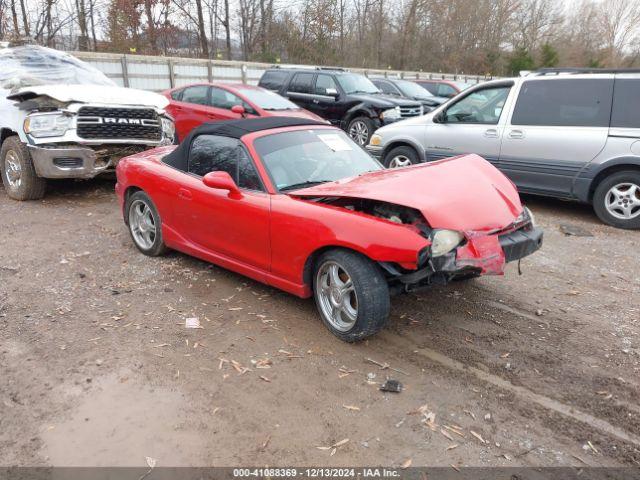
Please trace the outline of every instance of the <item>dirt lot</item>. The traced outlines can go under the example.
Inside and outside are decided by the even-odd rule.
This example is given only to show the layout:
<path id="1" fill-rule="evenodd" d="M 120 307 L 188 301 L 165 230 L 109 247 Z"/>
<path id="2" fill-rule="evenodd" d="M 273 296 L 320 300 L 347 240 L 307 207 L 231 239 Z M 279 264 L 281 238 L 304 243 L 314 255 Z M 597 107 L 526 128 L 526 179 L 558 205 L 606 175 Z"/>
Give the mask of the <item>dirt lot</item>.
<path id="1" fill-rule="evenodd" d="M 546 231 L 544 249 L 522 262 L 523 276 L 511 264 L 504 277 L 483 278 L 393 299 L 390 326 L 381 334 L 356 346 L 339 342 L 323 327 L 311 301 L 301 300 L 178 253 L 154 260 L 136 252 L 119 214 L 112 181 L 101 181 L 56 184 L 44 202 L 12 202 L 0 191 L 0 465 L 144 465 L 146 456 L 157 458 L 157 466 L 198 465 L 400 465 L 411 459 L 413 466 L 640 465 L 640 285 L 637 232 L 615 230 L 600 224 L 588 207 L 548 200 L 525 199 Z M 400 380 L 406 389 L 398 394 L 380 392 L 377 384 L 388 377 Z M 564 222 L 587 229 L 593 237 L 565 236 L 558 227 Z M 203 329 L 185 329 L 187 317 L 199 317 Z M 364 359 L 390 365 L 384 370 Z"/>

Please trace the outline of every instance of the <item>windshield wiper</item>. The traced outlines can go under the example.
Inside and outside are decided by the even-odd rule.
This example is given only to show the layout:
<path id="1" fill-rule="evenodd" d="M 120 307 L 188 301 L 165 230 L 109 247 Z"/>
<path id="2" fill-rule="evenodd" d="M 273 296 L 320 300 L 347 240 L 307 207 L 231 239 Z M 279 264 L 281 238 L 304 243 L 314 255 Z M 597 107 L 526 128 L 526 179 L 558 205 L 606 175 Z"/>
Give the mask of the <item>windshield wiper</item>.
<path id="1" fill-rule="evenodd" d="M 335 180 L 318 180 L 314 181 L 307 181 L 294 184 L 290 185 L 280 188 L 281 191 L 297 189 L 308 187 L 324 183 L 326 183 L 334 181 Z"/>

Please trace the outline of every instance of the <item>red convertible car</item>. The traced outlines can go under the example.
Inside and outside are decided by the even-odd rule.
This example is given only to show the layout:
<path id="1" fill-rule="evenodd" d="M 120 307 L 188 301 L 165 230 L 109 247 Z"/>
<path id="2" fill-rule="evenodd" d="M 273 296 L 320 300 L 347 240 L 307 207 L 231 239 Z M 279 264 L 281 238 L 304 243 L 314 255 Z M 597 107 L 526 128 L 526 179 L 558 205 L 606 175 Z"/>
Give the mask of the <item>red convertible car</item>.
<path id="1" fill-rule="evenodd" d="M 271 91 L 261 87 L 237 83 L 219 83 L 194 84 L 180 87 L 163 92 L 170 102 L 166 109 L 174 120 L 177 136 L 180 141 L 184 139 L 192 129 L 206 122 L 223 121 L 246 118 L 280 116 L 305 118 L 322 122 L 322 118 L 306 110 L 302 109 L 290 101 Z"/>
<path id="2" fill-rule="evenodd" d="M 137 248 L 146 255 L 158 256 L 170 247 L 302 297 L 314 296 L 324 324 L 344 341 L 356 341 L 378 332 L 388 320 L 391 294 L 484 274 L 502 274 L 505 263 L 529 255 L 542 245 L 542 231 L 536 227 L 528 210 L 522 207 L 515 186 L 490 163 L 473 154 L 400 169 L 386 170 L 338 128 L 310 120 L 290 118 L 267 118 L 205 124 L 193 131 L 180 146 L 163 147 L 124 158 L 117 166 L 117 192 L 126 224 Z"/>

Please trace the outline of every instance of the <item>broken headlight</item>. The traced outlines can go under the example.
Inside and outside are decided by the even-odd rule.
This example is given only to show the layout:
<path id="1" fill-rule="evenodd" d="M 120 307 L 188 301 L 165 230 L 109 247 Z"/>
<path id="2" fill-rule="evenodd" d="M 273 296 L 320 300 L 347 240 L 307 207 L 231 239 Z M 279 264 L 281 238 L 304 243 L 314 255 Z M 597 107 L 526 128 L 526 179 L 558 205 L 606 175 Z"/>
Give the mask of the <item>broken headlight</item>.
<path id="1" fill-rule="evenodd" d="M 431 248 L 431 253 L 432 257 L 436 257 L 444 255 L 448 253 L 459 245 L 463 241 L 464 237 L 460 232 L 449 230 L 436 230 L 433 234 L 431 241 L 432 241 Z"/>
<path id="2" fill-rule="evenodd" d="M 71 125 L 72 118 L 66 114 L 60 113 L 49 113 L 45 114 L 37 114 L 29 115 L 25 120 L 23 126 L 25 133 L 29 134 L 36 138 L 60 136 L 64 135 Z"/>
<path id="3" fill-rule="evenodd" d="M 520 225 L 525 224 L 530 222 L 531 226 L 535 227 L 535 218 L 530 210 L 526 207 L 524 207 L 522 213 L 518 216 L 514 222 L 515 225 Z"/>
<path id="4" fill-rule="evenodd" d="M 173 141 L 175 137 L 175 126 L 174 122 L 171 118 L 163 116 L 161 119 L 163 134 L 164 138 L 171 139 L 169 140 Z"/>
<path id="5" fill-rule="evenodd" d="M 385 110 L 380 114 L 380 118 L 383 120 L 397 120 L 401 118 L 401 114 L 400 107 L 396 107 L 394 108 Z"/>

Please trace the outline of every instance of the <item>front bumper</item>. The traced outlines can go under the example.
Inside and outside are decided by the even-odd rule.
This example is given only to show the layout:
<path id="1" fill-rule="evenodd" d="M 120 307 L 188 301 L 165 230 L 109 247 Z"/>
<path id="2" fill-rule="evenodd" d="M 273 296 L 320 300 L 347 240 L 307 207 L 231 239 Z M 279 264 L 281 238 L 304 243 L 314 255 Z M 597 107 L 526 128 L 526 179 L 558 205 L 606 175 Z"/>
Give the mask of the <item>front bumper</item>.
<path id="1" fill-rule="evenodd" d="M 483 275 L 503 275 L 505 264 L 526 257 L 541 248 L 543 239 L 543 230 L 529 225 L 518 230 L 498 235 L 481 235 L 470 238 L 462 245 L 447 254 L 437 257 L 427 257 L 422 265 L 418 270 L 407 273 L 402 273 L 392 265 L 386 263 L 380 264 L 390 275 L 390 280 L 405 291 L 435 284 L 443 285 L 458 278 Z"/>
<path id="2" fill-rule="evenodd" d="M 366 145 L 365 149 L 368 153 L 378 161 L 382 161 L 383 149 L 384 148 L 380 146 L 376 146 Z"/>
<path id="3" fill-rule="evenodd" d="M 93 148 L 81 145 L 59 146 L 52 145 L 46 146 L 29 145 L 28 147 L 37 176 L 44 178 L 57 179 L 63 178 L 90 179 L 106 171 L 112 171 L 120 158 L 142 151 L 147 147 L 143 145 L 128 146 L 124 145 L 102 146 Z"/>

